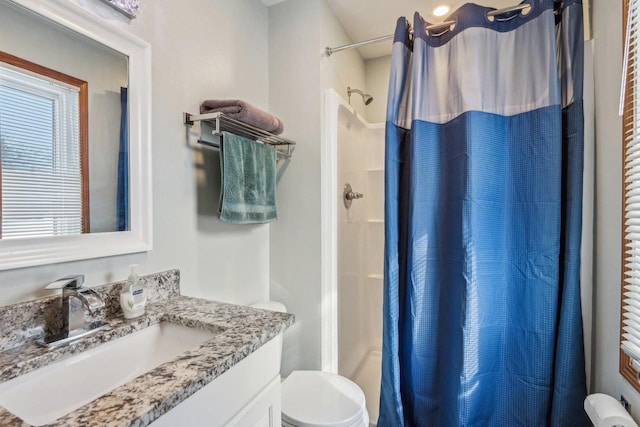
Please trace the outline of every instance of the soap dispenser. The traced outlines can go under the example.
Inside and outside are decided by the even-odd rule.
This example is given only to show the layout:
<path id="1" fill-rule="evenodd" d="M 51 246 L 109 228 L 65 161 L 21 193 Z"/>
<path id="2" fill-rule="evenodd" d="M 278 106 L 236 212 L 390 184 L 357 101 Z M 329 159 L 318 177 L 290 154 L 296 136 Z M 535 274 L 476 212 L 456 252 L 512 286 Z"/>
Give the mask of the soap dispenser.
<path id="1" fill-rule="evenodd" d="M 130 274 L 120 293 L 120 304 L 126 319 L 132 319 L 140 316 L 144 314 L 147 301 L 147 293 L 145 285 L 140 279 L 136 271 L 137 265 L 132 265 Z"/>

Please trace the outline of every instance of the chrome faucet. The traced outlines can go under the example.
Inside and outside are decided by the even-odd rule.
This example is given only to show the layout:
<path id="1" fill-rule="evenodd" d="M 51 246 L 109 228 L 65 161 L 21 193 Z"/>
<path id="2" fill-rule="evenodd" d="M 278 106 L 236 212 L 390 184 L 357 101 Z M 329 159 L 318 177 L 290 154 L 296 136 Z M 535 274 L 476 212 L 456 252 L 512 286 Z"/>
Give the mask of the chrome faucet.
<path id="1" fill-rule="evenodd" d="M 61 319 L 62 325 L 60 333 L 37 341 L 38 344 L 48 347 L 55 347 L 64 345 L 98 331 L 110 328 L 103 322 L 87 323 L 85 317 L 85 309 L 93 313 L 105 307 L 105 303 L 101 296 L 94 290 L 82 286 L 84 282 L 84 275 L 72 275 L 60 279 L 48 284 L 44 289 L 62 289 L 62 308 Z"/>

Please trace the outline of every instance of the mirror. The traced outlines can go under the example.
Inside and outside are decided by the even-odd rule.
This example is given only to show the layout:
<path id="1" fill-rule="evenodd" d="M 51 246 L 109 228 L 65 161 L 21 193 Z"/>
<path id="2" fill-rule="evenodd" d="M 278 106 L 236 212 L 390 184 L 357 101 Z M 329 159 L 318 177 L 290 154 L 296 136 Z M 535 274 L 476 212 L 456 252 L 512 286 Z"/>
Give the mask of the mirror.
<path id="1" fill-rule="evenodd" d="M 118 231 L 128 231 L 128 139 L 127 112 L 128 59 L 125 55 L 31 12 L 8 4 L 0 4 L 0 171 L 2 175 L 0 182 L 1 205 L 0 238 L 5 239 Z"/>
<path id="2" fill-rule="evenodd" d="M 37 0 L 0 0 L 0 160 L 0 182 L 2 218 L 0 230 L 0 270 L 34 265 L 151 250 L 150 106 L 150 46 L 133 35 L 102 20 L 95 15 L 69 2 L 44 2 Z"/>

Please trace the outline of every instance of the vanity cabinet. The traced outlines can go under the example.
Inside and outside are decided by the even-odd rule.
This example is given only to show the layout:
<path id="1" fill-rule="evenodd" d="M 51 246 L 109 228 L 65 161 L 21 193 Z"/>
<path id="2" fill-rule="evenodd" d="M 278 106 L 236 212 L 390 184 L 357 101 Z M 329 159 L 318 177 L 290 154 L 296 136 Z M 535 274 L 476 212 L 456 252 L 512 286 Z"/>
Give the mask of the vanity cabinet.
<path id="1" fill-rule="evenodd" d="M 281 396 L 280 365 L 282 345 L 282 333 L 268 342 L 207 385 L 182 402 L 150 425 L 154 427 L 199 427 L 204 425 L 212 427 L 224 426 L 235 427 L 279 427 L 281 423 Z"/>

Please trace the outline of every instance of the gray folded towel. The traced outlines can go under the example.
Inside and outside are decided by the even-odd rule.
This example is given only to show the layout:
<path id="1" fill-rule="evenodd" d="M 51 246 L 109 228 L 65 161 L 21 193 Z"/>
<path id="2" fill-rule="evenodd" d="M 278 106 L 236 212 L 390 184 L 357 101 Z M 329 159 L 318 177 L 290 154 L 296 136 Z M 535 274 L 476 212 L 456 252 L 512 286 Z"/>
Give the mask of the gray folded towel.
<path id="1" fill-rule="evenodd" d="M 284 129 L 283 122 L 273 115 L 254 106 L 244 101 L 232 99 L 230 100 L 204 100 L 200 106 L 200 113 L 203 114 L 217 112 L 221 112 L 230 117 L 244 122 L 266 131 L 277 135 L 282 133 Z"/>
<path id="2" fill-rule="evenodd" d="M 266 223 L 277 220 L 276 199 L 276 152 L 273 147 L 227 132 L 223 132 L 223 138 L 220 147 L 221 181 L 221 190 L 219 204 L 220 218 L 226 222 L 237 224 Z"/>

